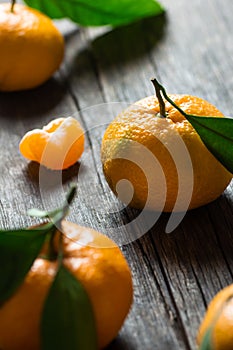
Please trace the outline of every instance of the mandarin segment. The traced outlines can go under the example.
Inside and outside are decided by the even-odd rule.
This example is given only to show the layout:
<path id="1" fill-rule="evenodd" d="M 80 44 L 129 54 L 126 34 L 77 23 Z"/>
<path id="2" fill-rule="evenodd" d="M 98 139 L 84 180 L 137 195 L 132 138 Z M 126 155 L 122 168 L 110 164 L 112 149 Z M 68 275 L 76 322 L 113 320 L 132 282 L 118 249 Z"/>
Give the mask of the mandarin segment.
<path id="1" fill-rule="evenodd" d="M 170 104 L 166 102 L 167 118 L 159 118 L 159 102 L 155 96 L 150 96 L 139 101 L 121 113 L 108 127 L 103 136 L 101 154 L 104 174 L 111 189 L 116 194 L 117 183 L 123 179 L 128 179 L 134 188 L 134 194 L 130 206 L 141 209 L 145 207 L 150 210 L 162 210 L 171 212 L 176 204 L 175 211 L 182 211 L 195 208 L 206 204 L 214 200 L 221 195 L 231 180 L 232 176 L 207 149 L 190 123 Z M 198 116 L 212 116 L 223 117 L 222 113 L 217 108 L 201 98 L 188 95 L 170 95 L 171 99 L 187 113 L 191 113 Z M 156 179 L 156 175 L 161 173 L 161 167 L 164 174 Z M 164 192 L 166 192 L 166 200 L 164 201 Z M 165 178 L 165 188 L 162 182 Z M 139 145 L 145 146 L 140 149 Z"/>
<path id="2" fill-rule="evenodd" d="M 133 294 L 133 290 L 131 273 L 128 265 L 120 250 L 114 242 L 102 234 L 92 229 L 86 227 L 82 227 L 66 221 L 62 222 L 64 256 L 63 263 L 69 270 L 83 285 L 90 299 L 92 305 L 97 328 L 98 348 L 101 349 L 108 345 L 115 337 L 119 331 L 129 311 L 132 302 Z M 40 322 L 44 303 L 57 269 L 57 262 L 45 260 L 41 258 L 37 258 L 23 283 L 12 297 L 0 307 L 0 348 L 6 350 L 40 350 Z M 55 240 L 55 249 L 58 249 L 58 234 Z M 43 255 L 46 250 L 46 246 L 42 250 Z M 79 310 L 74 310 L 74 312 L 79 312 Z"/>
<path id="3" fill-rule="evenodd" d="M 66 118 L 59 118 L 52 121 L 41 130 L 37 129 L 28 132 L 22 139 L 19 146 L 20 151 L 24 157 L 30 160 L 35 161 L 51 169 L 56 170 L 66 169 L 74 164 L 81 156 L 84 150 L 84 143 L 85 139 L 84 135 L 84 131 L 78 121 L 71 117 Z"/>
<path id="4" fill-rule="evenodd" d="M 40 162 L 41 158 L 41 152 L 45 147 L 48 141 L 49 137 L 43 130 L 37 129 L 27 133 L 22 139 L 20 143 L 20 151 L 24 156 L 24 157 L 33 161 Z"/>

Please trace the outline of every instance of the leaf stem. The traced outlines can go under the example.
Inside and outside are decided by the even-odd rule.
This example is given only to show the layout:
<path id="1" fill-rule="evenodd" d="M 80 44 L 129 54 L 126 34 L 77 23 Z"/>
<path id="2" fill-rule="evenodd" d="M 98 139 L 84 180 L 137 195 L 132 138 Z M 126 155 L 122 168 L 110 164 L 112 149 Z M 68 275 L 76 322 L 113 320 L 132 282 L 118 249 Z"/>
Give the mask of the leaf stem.
<path id="1" fill-rule="evenodd" d="M 60 212 L 59 210 L 53 218 L 52 216 L 54 227 L 54 228 L 49 239 L 49 241 L 48 256 L 50 260 L 54 260 L 58 259 L 59 263 L 61 264 L 63 256 L 62 236 L 61 227 L 61 223 L 63 219 L 64 219 L 68 212 L 70 204 L 71 204 L 76 194 L 77 190 L 76 184 L 72 184 L 67 194 L 66 193 L 66 198 L 64 203 L 60 210 Z M 58 252 L 55 250 L 54 245 L 54 240 L 58 229 L 59 233 L 59 243 Z"/>
<path id="2" fill-rule="evenodd" d="M 10 12 L 13 13 L 14 12 L 14 8 L 16 1 L 17 0 L 12 0 L 11 3 L 11 7 Z"/>
<path id="3" fill-rule="evenodd" d="M 48 259 L 52 261 L 58 259 L 59 261 L 62 260 L 62 252 L 60 248 L 62 247 L 60 240 L 62 240 L 61 225 L 62 221 L 68 213 L 69 208 L 76 194 L 76 185 L 72 184 L 69 189 L 63 204 L 60 208 L 48 212 L 35 209 L 30 210 L 29 213 L 30 214 L 37 217 L 44 217 L 50 219 L 49 225 L 51 225 L 50 230 L 48 233 L 48 239 L 47 241 L 48 243 L 47 254 L 44 256 Z M 59 248 L 55 250 L 54 241 L 57 234 L 59 234 Z"/>
<path id="4" fill-rule="evenodd" d="M 185 113 L 185 111 L 178 106 L 177 105 L 167 94 L 165 88 L 159 83 L 157 79 L 155 79 L 155 78 L 151 80 L 156 90 L 156 96 L 157 94 L 157 90 L 159 90 L 159 95 L 161 90 L 162 93 L 164 98 L 185 117 L 189 116 L 189 114 Z M 191 113 L 190 116 L 192 116 Z"/>
<path id="5" fill-rule="evenodd" d="M 160 92 L 161 90 L 161 86 L 155 78 L 151 80 L 154 86 L 156 93 L 157 98 L 159 102 L 160 110 L 160 115 L 162 118 L 166 118 L 166 113 L 165 104 Z"/>
<path id="6" fill-rule="evenodd" d="M 165 105 L 160 93 L 160 90 L 162 93 L 164 98 L 185 117 L 189 116 L 189 114 L 187 114 L 177 105 L 175 103 L 167 94 L 165 89 L 155 78 L 151 80 L 155 88 L 157 97 L 160 103 L 161 99 L 163 101 L 164 109 L 165 111 Z M 160 114 L 162 114 L 161 111 L 161 104 L 160 107 Z M 164 117 L 164 114 L 163 115 Z"/>

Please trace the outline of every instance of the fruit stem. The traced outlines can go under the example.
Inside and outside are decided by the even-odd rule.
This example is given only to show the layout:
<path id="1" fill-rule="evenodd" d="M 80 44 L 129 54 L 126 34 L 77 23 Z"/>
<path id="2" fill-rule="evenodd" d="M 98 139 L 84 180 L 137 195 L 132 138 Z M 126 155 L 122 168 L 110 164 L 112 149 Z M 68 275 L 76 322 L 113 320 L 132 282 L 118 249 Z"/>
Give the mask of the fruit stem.
<path id="1" fill-rule="evenodd" d="M 62 232 L 61 223 L 63 219 L 64 219 L 68 212 L 70 204 L 71 204 L 76 194 L 77 188 L 76 184 L 72 184 L 66 196 L 65 202 L 62 207 L 56 214 L 52 219 L 54 224 L 54 226 L 51 232 L 49 237 L 48 250 L 47 258 L 50 260 L 62 259 L 62 251 L 61 253 L 62 245 Z M 57 253 L 57 251 L 54 247 L 54 240 L 57 232 L 59 232 L 59 248 Z"/>
<path id="2" fill-rule="evenodd" d="M 13 14 L 14 10 L 14 6 L 16 2 L 16 0 L 12 0 L 11 3 L 11 8 L 10 10 Z"/>
<path id="3" fill-rule="evenodd" d="M 153 79 L 152 82 L 154 85 L 154 87 L 156 83 L 157 89 L 159 89 L 162 93 L 164 98 L 175 108 L 185 117 L 188 117 L 189 115 L 190 114 L 186 114 L 179 106 L 175 104 L 175 102 L 170 99 L 166 92 L 165 88 L 155 79 Z"/>
<path id="4" fill-rule="evenodd" d="M 159 102 L 160 111 L 160 115 L 162 118 L 166 118 L 166 111 L 165 104 L 160 92 L 161 90 L 161 86 L 155 78 L 151 80 L 154 86 L 156 93 L 157 98 Z"/>

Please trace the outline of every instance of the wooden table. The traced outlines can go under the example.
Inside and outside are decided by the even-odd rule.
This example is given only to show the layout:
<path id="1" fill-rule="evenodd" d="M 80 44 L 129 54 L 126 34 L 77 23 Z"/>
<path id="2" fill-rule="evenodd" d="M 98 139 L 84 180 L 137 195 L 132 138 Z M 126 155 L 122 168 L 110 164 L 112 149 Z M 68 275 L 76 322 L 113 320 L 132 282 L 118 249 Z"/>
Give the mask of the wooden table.
<path id="1" fill-rule="evenodd" d="M 103 175 L 100 162 L 99 151 L 102 136 L 107 125 L 122 106 L 154 93 L 149 79 L 154 76 L 163 82 L 169 92 L 194 94 L 209 100 L 227 115 L 232 116 L 233 62 L 232 22 L 233 0 L 188 0 L 162 0 L 167 10 L 166 16 L 147 20 L 118 29 L 80 29 L 66 20 L 57 24 L 65 35 L 66 45 L 66 57 L 60 70 L 44 85 L 31 91 L 0 94 L 0 111 L 1 133 L 0 144 L 1 154 L 0 171 L 1 175 L 0 224 L 2 228 L 28 225 L 36 221 L 25 215 L 27 209 L 34 207 L 55 206 L 61 202 L 61 178 L 53 182 L 52 172 L 47 172 L 49 185 L 47 193 L 51 194 L 51 202 L 40 190 L 38 166 L 23 159 L 18 150 L 19 141 L 26 131 L 43 125 L 54 117 L 74 115 L 80 120 L 87 132 L 85 153 L 80 166 L 76 165 L 62 174 L 64 192 L 70 181 L 76 180 L 79 169 L 78 194 L 68 219 L 81 224 L 90 226 L 111 236 L 112 230 L 117 229 L 119 236 L 117 240 L 125 237 L 125 224 L 137 216 L 137 211 L 122 206 L 109 190 Z M 132 269 L 134 284 L 134 305 L 118 337 L 108 349 L 141 350 L 196 349 L 195 337 L 208 303 L 219 290 L 233 281 L 233 219 L 232 212 L 233 204 L 232 189 L 230 185 L 225 193 L 213 203 L 187 213 L 181 224 L 170 234 L 164 233 L 169 214 L 164 214 L 148 232 L 138 239 L 121 247 Z M 134 232 L 140 236 L 142 229 L 138 221 Z M 114 105 L 92 107 L 107 102 L 121 102 Z"/>

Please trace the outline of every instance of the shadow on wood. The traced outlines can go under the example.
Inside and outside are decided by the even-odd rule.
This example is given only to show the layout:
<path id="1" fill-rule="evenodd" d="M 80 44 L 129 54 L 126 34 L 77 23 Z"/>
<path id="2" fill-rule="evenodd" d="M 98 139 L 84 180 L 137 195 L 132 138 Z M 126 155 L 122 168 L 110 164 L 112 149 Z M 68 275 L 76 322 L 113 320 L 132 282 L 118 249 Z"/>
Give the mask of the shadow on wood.
<path id="1" fill-rule="evenodd" d="M 166 16 L 164 14 L 159 16 L 148 18 L 126 26 L 115 28 L 94 39 L 90 40 L 89 45 L 85 45 L 85 46 L 78 44 L 79 38 L 78 31 L 76 36 L 72 35 L 66 39 L 70 46 L 75 47 L 76 51 L 69 54 L 73 57 L 68 67 L 69 71 L 68 75 L 71 77 L 78 76 L 80 81 L 82 76 L 90 69 L 90 59 L 96 61 L 94 65 L 100 61 L 102 69 L 111 69 L 112 66 L 118 63 L 123 64 L 137 59 L 148 54 L 151 49 L 154 48 L 163 37 L 166 24 Z"/>
<path id="2" fill-rule="evenodd" d="M 110 68 L 117 63 L 126 64 L 126 63 L 137 59 L 144 55 L 148 55 L 149 51 L 157 45 L 164 35 L 166 24 L 166 17 L 164 13 L 163 15 L 150 18 L 122 27 L 116 28 L 100 37 L 99 37 L 92 42 L 92 47 L 97 59 L 103 64 L 104 69 Z"/>
<path id="3" fill-rule="evenodd" d="M 8 126 L 8 129 L 14 122 L 21 121 L 25 121 L 28 119 L 41 119 L 41 115 L 52 109 L 55 106 L 62 100 L 66 93 L 66 89 L 63 84 L 60 83 L 59 78 L 55 76 L 39 87 L 31 90 L 15 92 L 4 92 L 0 93 L 0 109 L 1 127 Z"/>
<path id="4" fill-rule="evenodd" d="M 55 171 L 45 168 L 47 167 L 41 166 L 39 163 L 32 161 L 26 166 L 24 173 L 27 178 L 34 183 L 39 184 L 37 185 L 42 185 L 46 183 L 46 188 L 51 189 L 57 186 L 59 187 L 62 184 L 64 184 L 73 180 L 73 181 L 77 178 L 79 173 L 80 163 L 78 162 L 76 163 L 72 166 L 67 169 L 60 171 Z"/>
<path id="5" fill-rule="evenodd" d="M 173 232 L 169 234 L 166 233 L 166 226 L 170 216 L 170 213 L 162 213 L 148 232 L 140 236 L 140 232 L 145 232 L 144 228 L 146 227 L 144 219 L 153 222 L 153 216 L 157 213 L 149 212 L 145 212 L 145 216 L 141 221 L 137 221 L 135 225 L 135 237 L 139 236 L 139 242 L 143 244 L 148 240 L 153 242 L 155 250 L 159 252 L 164 265 L 171 266 L 179 269 L 181 265 L 190 266 L 196 266 L 197 269 L 208 268 L 208 266 L 213 266 L 217 269 L 224 264 L 229 273 L 233 275 L 231 267 L 233 262 L 233 226 L 231 218 L 232 216 L 233 204 L 227 196 L 223 193 L 218 199 L 207 205 L 188 211 L 179 226 L 175 228 Z M 119 214 L 125 226 L 140 216 L 141 212 L 138 210 L 126 207 Z"/>
<path id="6" fill-rule="evenodd" d="M 168 269 L 178 269 L 190 271 L 194 270 L 199 280 L 202 281 L 203 273 L 207 270 L 209 274 L 215 271 L 227 275 L 233 275 L 232 267 L 233 259 L 233 224 L 229 225 L 231 214 L 233 207 L 232 202 L 227 213 L 227 198 L 223 195 L 216 200 L 208 205 L 187 212 L 185 217 L 180 225 L 170 234 L 165 234 L 165 228 L 170 214 L 163 214 L 156 224 L 151 230 L 149 234 L 155 249 L 160 255 L 163 266 L 167 266 Z M 214 274 L 211 278 L 215 279 Z M 141 242 L 145 239 L 142 237 Z M 225 278 L 227 283 L 228 277 Z M 207 282 L 203 280 L 203 284 Z"/>
<path id="7" fill-rule="evenodd" d="M 106 349 L 107 350 L 119 350 L 123 349 L 130 350 L 136 349 L 135 348 L 132 343 L 130 339 L 130 335 L 129 337 L 128 335 L 126 340 L 123 336 L 119 335 Z"/>

